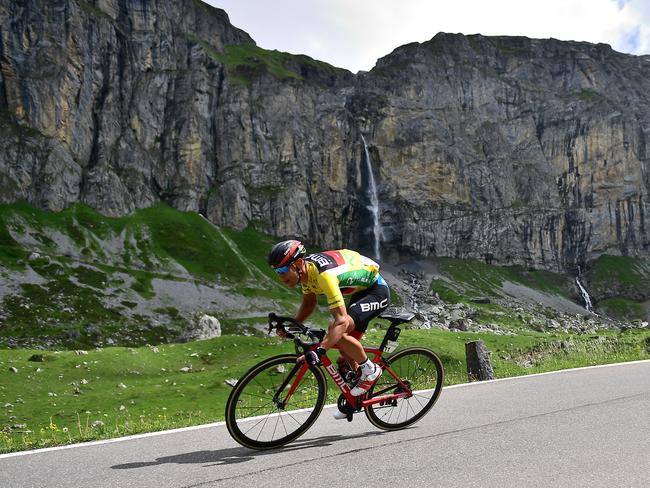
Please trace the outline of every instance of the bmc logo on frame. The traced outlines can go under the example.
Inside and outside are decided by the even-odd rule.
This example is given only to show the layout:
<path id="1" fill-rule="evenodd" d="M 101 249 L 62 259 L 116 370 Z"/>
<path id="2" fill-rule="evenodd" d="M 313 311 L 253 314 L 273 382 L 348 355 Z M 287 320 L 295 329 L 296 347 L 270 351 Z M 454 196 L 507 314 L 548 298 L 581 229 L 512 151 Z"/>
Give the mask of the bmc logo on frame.
<path id="1" fill-rule="evenodd" d="M 360 303 L 360 305 L 362 312 L 365 312 L 379 310 L 387 306 L 388 299 L 386 298 L 380 302 Z"/>
<path id="2" fill-rule="evenodd" d="M 334 366 L 335 365 L 330 365 L 325 368 L 330 372 L 334 380 L 340 388 L 344 388 L 343 387 L 345 383 L 343 379 L 340 375 L 338 371 Z"/>

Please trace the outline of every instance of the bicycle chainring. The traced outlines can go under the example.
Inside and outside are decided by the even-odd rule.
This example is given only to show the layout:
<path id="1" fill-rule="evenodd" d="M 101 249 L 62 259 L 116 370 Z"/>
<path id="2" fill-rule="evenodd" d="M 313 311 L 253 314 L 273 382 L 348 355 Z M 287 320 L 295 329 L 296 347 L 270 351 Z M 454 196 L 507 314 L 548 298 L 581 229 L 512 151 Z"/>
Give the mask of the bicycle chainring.
<path id="1" fill-rule="evenodd" d="M 354 412 L 354 408 L 349 404 L 345 396 L 346 395 L 341 394 L 338 399 L 337 402 L 337 406 L 338 408 L 342 413 L 351 414 Z"/>

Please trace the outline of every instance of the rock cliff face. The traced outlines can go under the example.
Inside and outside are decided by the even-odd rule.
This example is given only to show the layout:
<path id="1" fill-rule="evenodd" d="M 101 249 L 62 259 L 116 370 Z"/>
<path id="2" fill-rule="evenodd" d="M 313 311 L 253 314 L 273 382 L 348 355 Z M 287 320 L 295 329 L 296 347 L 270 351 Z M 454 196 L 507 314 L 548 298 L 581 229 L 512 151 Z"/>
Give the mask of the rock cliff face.
<path id="1" fill-rule="evenodd" d="M 355 75 L 308 58 L 259 49 L 247 34 L 229 24 L 226 13 L 195 0 L 0 0 L 0 202 L 23 199 L 55 211 L 81 200 L 107 215 L 121 215 L 163 200 L 179 209 L 200 212 L 216 224 L 243 228 L 249 225 L 280 236 L 299 236 L 321 246 L 373 247 L 364 230 L 368 227 L 363 135 L 367 143 L 379 189 L 383 258 L 408 254 L 468 257 L 569 271 L 603 253 L 648 255 L 650 234 L 644 219 L 650 212 L 647 137 L 650 126 L 650 58 L 618 54 L 608 46 L 550 40 L 437 34 L 429 43 L 404 45 L 380 60 L 372 71 Z"/>
<path id="2" fill-rule="evenodd" d="M 555 269 L 572 269 L 601 253 L 626 254 L 647 253 L 650 240 L 645 218 L 650 208 L 648 198 L 650 185 L 646 137 L 650 129 L 649 94 L 650 57 L 635 57 L 616 53 L 606 45 L 511 38 L 451 35 L 439 35 L 425 44 L 403 46 L 379 62 L 370 74 L 361 77 L 359 93 L 374 100 L 376 108 L 369 115 L 375 150 L 381 162 L 382 201 L 394 201 L 394 211 L 385 214 L 388 240 L 416 253 L 485 258 Z"/>

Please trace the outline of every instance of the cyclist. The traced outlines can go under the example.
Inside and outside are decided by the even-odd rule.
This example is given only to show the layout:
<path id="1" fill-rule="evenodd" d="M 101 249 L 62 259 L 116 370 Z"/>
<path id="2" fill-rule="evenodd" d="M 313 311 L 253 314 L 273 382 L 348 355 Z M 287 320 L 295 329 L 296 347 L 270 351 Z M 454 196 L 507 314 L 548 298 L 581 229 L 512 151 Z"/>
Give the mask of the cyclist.
<path id="1" fill-rule="evenodd" d="M 301 285 L 303 293 L 302 302 L 295 316 L 296 320 L 302 322 L 308 318 L 316 307 L 318 294 L 325 294 L 332 319 L 325 337 L 318 349 L 298 358 L 299 361 L 305 360 L 312 364 L 319 363 L 319 357 L 336 344 L 355 369 L 357 364 L 361 367 L 361 375 L 356 385 L 351 391 L 352 396 L 359 396 L 366 392 L 382 374 L 382 368 L 368 359 L 359 340 L 365 331 L 370 320 L 380 314 L 389 304 L 389 290 L 385 280 L 379 275 L 379 264 L 355 251 L 345 249 L 320 252 L 307 255 L 304 245 L 299 240 L 285 240 L 274 245 L 268 256 L 268 262 L 275 270 L 284 284 L 291 288 Z M 337 410 L 334 415 L 337 419 L 347 418 L 345 414 Z M 347 308 L 343 298 L 344 294 L 350 296 Z"/>

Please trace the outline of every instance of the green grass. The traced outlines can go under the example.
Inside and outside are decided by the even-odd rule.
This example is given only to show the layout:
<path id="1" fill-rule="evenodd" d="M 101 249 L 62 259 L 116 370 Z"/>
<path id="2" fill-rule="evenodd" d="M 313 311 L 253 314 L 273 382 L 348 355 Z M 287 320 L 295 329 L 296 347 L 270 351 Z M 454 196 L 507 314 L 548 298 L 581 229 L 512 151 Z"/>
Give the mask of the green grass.
<path id="1" fill-rule="evenodd" d="M 502 287 L 507 280 L 538 291 L 574 300 L 576 291 L 573 277 L 542 270 L 532 270 L 519 266 L 506 266 L 490 265 L 478 260 L 463 260 L 448 258 L 439 258 L 434 260 L 442 276 L 433 279 L 430 285 L 431 290 L 447 303 L 465 303 L 478 310 L 479 323 L 492 322 L 512 330 L 530 328 L 530 319 L 527 323 L 517 318 L 513 311 L 490 304 L 472 303 L 475 298 L 485 297 L 491 300 L 503 297 L 505 293 Z M 638 320 L 647 319 L 647 311 L 643 303 L 650 298 L 650 261 L 644 258 L 604 255 L 589 264 L 586 279 L 582 280 L 592 297 L 596 299 L 598 312 L 621 321 Z"/>
<path id="2" fill-rule="evenodd" d="M 591 286 L 604 287 L 613 282 L 635 287 L 646 285 L 650 282 L 650 267 L 646 259 L 624 256 L 600 255 L 592 264 L 589 273 Z"/>
<path id="3" fill-rule="evenodd" d="M 28 256 L 26 253 L 11 236 L 5 226 L 0 226 L 0 262 L 6 267 L 12 270 L 17 270 L 24 269 L 24 262 Z"/>
<path id="4" fill-rule="evenodd" d="M 252 365 L 265 358 L 294 350 L 292 343 L 269 337 L 224 336 L 215 339 L 184 344 L 171 344 L 154 347 L 124 348 L 119 347 L 88 351 L 84 356 L 71 351 L 49 352 L 29 350 L 0 350 L 0 367 L 4 373 L 0 388 L 0 452 L 70 443 L 223 420 L 225 402 L 230 391 L 224 380 L 240 377 Z M 493 353 L 493 365 L 497 378 L 566 368 L 650 358 L 650 331 L 603 332 L 589 337 L 564 334 L 548 335 L 531 332 L 517 336 L 503 336 L 430 330 L 403 330 L 399 346 L 420 345 L 431 347 L 442 358 L 446 372 L 446 384 L 466 382 L 465 342 L 482 338 Z M 384 333 L 371 325 L 365 344 L 378 345 Z M 330 382 L 328 401 L 333 402 L 339 394 Z M 35 354 L 43 356 L 43 362 L 28 361 Z M 7 372 L 10 367 L 18 368 L 18 373 Z M 180 372 L 183 367 L 191 368 L 190 372 Z"/>
<path id="5" fill-rule="evenodd" d="M 40 244 L 28 249 L 59 258 L 57 245 L 48 235 L 57 232 L 69 237 L 77 247 L 83 259 L 99 261 L 104 265 L 112 265 L 125 272 L 132 268 L 145 273 L 152 272 L 151 268 L 158 264 L 158 269 L 152 270 L 159 274 L 167 270 L 174 271 L 173 263 L 179 263 L 192 277 L 212 282 L 218 279 L 241 282 L 242 268 L 247 268 L 251 263 L 265 274 L 272 276 L 264 260 L 271 242 L 270 238 L 251 229 L 241 232 L 230 230 L 222 231 L 194 212 L 181 212 L 163 204 L 150 208 L 139 210 L 128 216 L 120 218 L 106 217 L 79 203 L 59 213 L 45 212 L 23 203 L 0 206 L 0 265 L 24 268 L 27 250 L 12 237 L 9 228 L 15 233 L 24 233 L 26 226 L 30 237 Z M 119 260 L 109 262 L 102 245 L 102 241 L 123 236 Z M 96 282 L 102 279 L 99 272 L 86 267 L 74 273 L 85 274 L 85 279 Z M 236 244 L 237 250 L 224 238 L 224 234 Z M 45 268 L 45 261 L 35 264 Z M 241 256 L 246 256 L 247 263 L 242 262 Z M 136 272 L 136 278 L 141 282 L 141 278 Z"/>
<path id="6" fill-rule="evenodd" d="M 610 298 L 599 301 L 597 305 L 599 310 L 604 312 L 608 315 L 623 320 L 636 319 L 641 320 L 646 318 L 647 314 L 642 304 L 628 299 L 618 297 L 616 298 Z"/>
<path id="7" fill-rule="evenodd" d="M 208 43 L 193 33 L 187 33 L 186 38 L 191 42 L 198 45 L 213 59 L 223 64 L 232 83 L 243 85 L 250 85 L 253 79 L 267 73 L 280 80 L 287 80 L 304 81 L 305 79 L 301 73 L 305 70 L 330 74 L 346 71 L 324 62 L 319 61 L 305 55 L 296 55 L 275 50 L 267 50 L 252 44 L 236 44 L 226 45 L 223 52 L 217 51 Z"/>
<path id="8" fill-rule="evenodd" d="M 249 85 L 253 78 L 267 72 L 281 80 L 293 79 L 302 80 L 301 76 L 284 65 L 293 58 L 290 54 L 277 51 L 271 51 L 260 48 L 253 44 L 233 45 L 226 45 L 223 54 L 217 51 L 193 33 L 187 33 L 187 38 L 192 42 L 199 45 L 213 59 L 224 64 L 231 80 L 236 84 Z"/>
<path id="9" fill-rule="evenodd" d="M 475 259 L 464 260 L 448 258 L 440 258 L 435 260 L 442 272 L 448 279 L 434 279 L 431 284 L 431 289 L 439 294 L 440 298 L 449 303 L 467 302 L 474 298 L 481 296 L 488 297 L 497 297 L 503 294 L 501 288 L 504 282 L 508 281 L 521 284 L 540 291 L 560 295 L 565 295 L 568 288 L 568 278 L 561 274 L 540 270 L 528 270 L 521 266 L 503 266 L 491 265 Z"/>
<path id="10" fill-rule="evenodd" d="M 240 264 L 235 253 L 220 237 L 211 224 L 196 213 L 190 212 L 180 212 L 170 207 L 162 206 L 136 211 L 131 218 L 133 223 L 147 229 L 149 236 L 144 233 L 140 234 L 139 247 L 164 260 L 170 259 L 182 265 L 193 276 L 211 281 L 219 277 L 234 280 L 240 275 Z M 150 247 L 147 251 L 146 239 Z"/>
<path id="11" fill-rule="evenodd" d="M 596 298 L 598 310 L 620 319 L 629 319 L 633 320 L 647 318 L 647 312 L 641 303 L 650 299 L 650 262 L 648 258 L 602 255 L 589 265 L 586 274 L 587 287 L 590 294 Z"/>
<path id="12" fill-rule="evenodd" d="M 290 344 L 273 339 L 249 337 L 225 336 L 209 341 L 132 349 L 120 347 L 91 351 L 86 355 L 78 355 L 71 351 L 59 352 L 48 352 L 25 350 L 0 350 L 0 366 L 6 379 L 0 388 L 3 404 L 0 410 L 0 429 L 8 430 L 6 426 L 27 424 L 26 428 L 12 429 L 33 431 L 24 442 L 22 433 L 11 434 L 11 442 L 26 446 L 41 447 L 52 443 L 51 423 L 60 431 L 66 427 L 74 439 L 99 438 L 145 430 L 166 418 L 160 428 L 183 424 L 183 420 L 190 417 L 201 421 L 223 418 L 223 410 L 229 389 L 223 380 L 239 377 L 248 367 L 261 358 L 290 350 Z M 104 429 L 86 429 L 86 418 L 91 426 L 94 421 L 103 421 Z M 27 361 L 35 353 L 42 354 L 47 360 L 43 362 Z M 0 437 L 0 451 L 6 451 L 9 439 Z M 12 366 L 18 368 L 18 374 L 4 373 Z M 179 372 L 182 367 L 191 367 L 191 373 Z M 81 419 L 83 435 L 79 433 L 78 418 Z M 14 407 L 2 407 L 8 402 Z M 61 436 L 60 442 L 68 440 Z"/>
<path id="13" fill-rule="evenodd" d="M 582 89 L 581 91 L 576 93 L 577 98 L 585 102 L 593 103 L 603 101 L 607 99 L 600 93 L 593 90 L 587 89 Z"/>
<path id="14" fill-rule="evenodd" d="M 466 298 L 460 293 L 453 284 L 441 279 L 433 279 L 430 285 L 431 290 L 435 292 L 438 295 L 440 299 L 447 303 L 460 303 L 466 301 Z"/>
<path id="15" fill-rule="evenodd" d="M 392 288 L 389 288 L 390 296 L 390 306 L 396 307 L 400 307 L 404 306 L 404 301 L 400 295 L 395 292 Z"/>
<path id="16" fill-rule="evenodd" d="M 287 289 L 277 280 L 277 275 L 267 263 L 266 258 L 269 251 L 276 241 L 275 239 L 256 231 L 251 226 L 242 231 L 238 231 L 233 229 L 224 228 L 223 232 L 226 237 L 234 242 L 237 248 L 246 261 L 246 265 L 250 272 L 251 268 L 270 278 L 273 282 L 277 284 L 274 288 L 283 290 Z"/>
<path id="17" fill-rule="evenodd" d="M 53 232 L 59 232 L 71 238 L 78 247 L 82 256 L 89 260 L 96 259 L 104 262 L 106 257 L 101 244 L 104 239 L 123 237 L 122 261 L 114 264 L 137 268 L 148 272 L 156 261 L 162 264 L 176 262 L 183 266 L 189 274 L 197 278 L 213 281 L 217 278 L 237 280 L 241 270 L 241 262 L 214 226 L 194 212 L 181 212 L 163 204 L 150 208 L 139 210 L 126 217 L 112 218 L 101 215 L 83 204 L 76 204 L 61 212 L 55 213 L 42 211 L 24 203 L 0 206 L 0 264 L 16 265 L 18 260 L 25 257 L 24 249 L 12 238 L 8 228 L 20 233 L 23 227 L 28 226 L 30 236 L 41 244 L 33 249 L 56 256 L 59 251 L 56 243 L 46 234 Z M 255 239 L 248 234 L 247 239 Z"/>
<path id="18" fill-rule="evenodd" d="M 213 310 L 221 321 L 224 334 L 251 334 L 245 337 L 233 335 L 187 344 L 142 345 L 164 343 L 177 337 L 187 323 L 178 303 L 154 303 L 154 279 L 199 284 L 217 284 L 232 294 L 273 303 L 277 313 L 293 314 L 300 299 L 300 291 L 285 288 L 264 260 L 273 240 L 250 227 L 242 231 L 215 227 L 197 214 L 177 211 L 163 204 L 119 218 L 108 218 L 79 203 L 60 213 L 45 212 L 24 203 L 0 206 L 0 277 L 20 272 L 36 273 L 41 279 L 24 285 L 1 301 L 3 319 L 0 336 L 29 337 L 37 347 L 51 336 L 70 337 L 67 346 L 89 348 L 88 355 L 78 355 L 73 351 L 0 350 L 0 450 L 6 451 L 108 437 L 221 420 L 229 388 L 223 381 L 238 377 L 252 364 L 272 355 L 293 350 L 292 344 L 267 337 L 257 327 L 267 321 L 262 311 L 243 310 L 240 315 Z M 494 372 L 501 377 L 595 364 L 649 358 L 650 331 L 602 332 L 593 335 L 545 334 L 531 331 L 533 317 L 523 312 L 514 313 L 495 303 L 472 303 L 475 322 L 496 324 L 517 333 L 516 337 L 437 330 L 403 330 L 400 344 L 430 346 L 445 362 L 447 384 L 466 382 L 464 342 L 481 338 L 493 353 Z M 545 292 L 566 296 L 572 278 L 548 272 L 527 270 L 521 267 L 492 266 L 477 260 L 436 259 L 443 276 L 430 285 L 446 302 L 469 302 L 476 297 L 501 297 L 503 283 L 508 280 Z M 647 260 L 603 256 L 587 271 L 596 286 L 617 292 L 650 288 Z M 599 302 L 599 306 L 613 315 L 643 317 L 639 302 L 614 296 Z M 108 337 L 119 337 L 120 344 L 133 346 L 92 350 L 95 343 Z M 330 318 L 324 305 L 311 317 L 311 324 L 326 327 Z M 379 344 L 384 333 L 370 325 L 366 344 Z M 331 386 L 328 401 L 334 402 L 339 393 Z M 143 306 L 151 305 L 151 316 L 140 315 Z M 43 362 L 28 361 L 35 354 L 43 354 Z M 106 294 L 111 294 L 113 306 L 106 307 Z M 179 370 L 192 364 L 191 372 L 184 373 Z M 64 252 L 58 242 L 67 237 Z M 390 297 L 394 304 L 401 298 L 393 293 Z M 16 374 L 8 372 L 10 367 L 19 368 Z"/>

